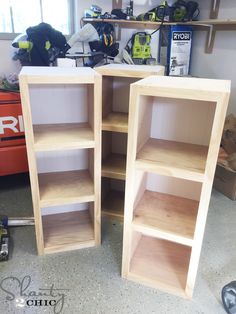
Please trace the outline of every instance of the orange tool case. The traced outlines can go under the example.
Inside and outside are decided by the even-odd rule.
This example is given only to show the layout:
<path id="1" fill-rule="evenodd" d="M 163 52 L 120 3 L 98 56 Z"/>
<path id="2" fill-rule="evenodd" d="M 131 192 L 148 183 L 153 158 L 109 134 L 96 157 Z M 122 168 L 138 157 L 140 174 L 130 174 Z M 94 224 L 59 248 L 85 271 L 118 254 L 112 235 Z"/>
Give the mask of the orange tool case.
<path id="1" fill-rule="evenodd" d="M 26 149 L 24 133 L 24 128 L 22 115 L 22 111 L 19 93 L 5 92 L 0 92 L 0 176 L 26 172 L 28 171 L 28 166 Z"/>

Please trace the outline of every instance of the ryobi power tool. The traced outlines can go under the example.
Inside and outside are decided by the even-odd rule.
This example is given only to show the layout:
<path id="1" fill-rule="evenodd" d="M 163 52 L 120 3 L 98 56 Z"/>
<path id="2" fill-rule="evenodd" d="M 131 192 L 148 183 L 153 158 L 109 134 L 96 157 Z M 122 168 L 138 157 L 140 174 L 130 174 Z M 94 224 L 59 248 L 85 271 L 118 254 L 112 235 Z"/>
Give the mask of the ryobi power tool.
<path id="1" fill-rule="evenodd" d="M 136 32 L 131 38 L 128 42 L 126 48 L 129 53 L 131 56 L 134 63 L 135 64 L 146 64 L 150 62 L 148 61 L 153 60 L 153 59 L 151 55 L 151 49 L 150 45 L 151 41 L 151 35 L 145 32 Z M 129 45 L 130 41 L 131 43 L 131 48 Z"/>

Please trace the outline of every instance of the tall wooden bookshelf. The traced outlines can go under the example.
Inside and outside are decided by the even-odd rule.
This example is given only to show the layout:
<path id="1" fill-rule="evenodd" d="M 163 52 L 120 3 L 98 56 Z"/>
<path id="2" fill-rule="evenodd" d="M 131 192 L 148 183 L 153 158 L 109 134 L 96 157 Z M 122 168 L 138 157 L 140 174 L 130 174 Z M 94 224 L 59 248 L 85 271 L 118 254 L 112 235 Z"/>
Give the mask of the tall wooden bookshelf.
<path id="1" fill-rule="evenodd" d="M 111 218 L 117 218 L 123 221 L 124 207 L 124 196 L 126 173 L 127 140 L 128 126 L 129 102 L 130 84 L 151 75 L 164 75 L 164 66 L 158 66 L 136 65 L 116 64 L 110 64 L 105 66 L 97 67 L 96 71 L 102 75 L 102 161 L 102 213 Z"/>
<path id="2" fill-rule="evenodd" d="M 131 85 L 129 121 L 128 132 L 128 149 L 125 200 L 123 247 L 122 277 L 175 294 L 190 298 L 193 292 L 200 255 L 218 152 L 227 108 L 230 90 L 230 81 L 190 78 L 158 77 L 151 76 Z"/>
<path id="3" fill-rule="evenodd" d="M 101 75 L 89 68 L 24 67 L 19 75 L 25 130 L 34 214 L 37 245 L 39 254 L 58 252 L 100 245 L 100 229 L 101 149 Z"/>

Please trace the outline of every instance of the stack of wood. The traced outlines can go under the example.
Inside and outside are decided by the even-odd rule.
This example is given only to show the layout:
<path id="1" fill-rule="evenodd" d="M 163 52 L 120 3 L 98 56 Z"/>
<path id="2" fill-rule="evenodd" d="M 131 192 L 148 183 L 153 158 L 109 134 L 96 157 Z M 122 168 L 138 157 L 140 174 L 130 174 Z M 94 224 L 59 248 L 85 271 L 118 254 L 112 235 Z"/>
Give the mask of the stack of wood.
<path id="1" fill-rule="evenodd" d="M 230 114 L 226 119 L 222 137 L 221 146 L 218 158 L 218 164 L 231 171 L 236 171 L 236 117 L 232 114 Z"/>

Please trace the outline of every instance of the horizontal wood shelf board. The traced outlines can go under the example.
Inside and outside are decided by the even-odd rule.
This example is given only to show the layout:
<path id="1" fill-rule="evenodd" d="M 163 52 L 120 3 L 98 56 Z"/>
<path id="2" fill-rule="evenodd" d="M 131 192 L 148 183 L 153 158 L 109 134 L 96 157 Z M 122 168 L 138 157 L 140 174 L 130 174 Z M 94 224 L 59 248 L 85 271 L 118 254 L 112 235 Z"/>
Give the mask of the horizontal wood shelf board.
<path id="1" fill-rule="evenodd" d="M 193 98 L 198 97 L 194 94 L 208 93 L 212 93 L 213 95 L 210 95 L 212 101 L 214 100 L 214 93 L 218 94 L 221 93 L 230 93 L 230 81 L 228 80 L 201 79 L 195 78 L 177 77 L 161 76 L 149 76 L 132 84 L 142 90 L 150 91 L 150 94 L 154 95 L 158 94 L 160 89 L 160 94 L 163 93 L 163 90 L 168 92 L 169 96 L 172 97 L 173 92 L 177 92 L 175 97 L 180 98 L 186 97 L 185 96 L 186 91 L 192 93 L 193 93 Z"/>
<path id="2" fill-rule="evenodd" d="M 80 67 L 71 68 L 53 67 L 23 67 L 21 71 L 19 76 L 26 79 L 29 84 L 87 84 L 93 84 L 95 80 L 95 75 L 99 75 L 92 69 Z"/>
<path id="3" fill-rule="evenodd" d="M 107 131 L 114 131 L 118 132 L 127 133 L 128 131 L 128 114 L 126 113 L 114 112 L 112 112 L 102 119 L 102 130 Z"/>
<path id="4" fill-rule="evenodd" d="M 191 250 L 190 248 L 182 245 L 167 241 L 158 239 L 152 237 L 142 236 L 138 244 L 130 263 L 130 273 L 140 277 L 145 281 L 150 282 L 156 282 L 156 287 L 157 289 L 160 282 L 160 286 L 167 285 L 181 291 L 185 291 L 189 262 L 190 258 Z"/>
<path id="5" fill-rule="evenodd" d="M 189 171 L 189 179 L 196 174 L 196 180 L 199 176 L 203 178 L 204 174 L 207 155 L 208 151 L 208 147 L 199 145 L 178 142 L 158 139 L 150 138 L 143 146 L 140 150 L 137 155 L 137 166 L 138 168 L 142 167 L 151 169 L 152 168 L 158 172 L 158 167 L 164 168 L 171 173 L 175 169 L 180 170 L 180 177 L 182 171 L 184 177 Z"/>
<path id="6" fill-rule="evenodd" d="M 186 238 L 186 242 L 183 238 L 184 243 L 189 243 L 188 239 L 193 240 L 196 221 L 199 202 L 189 199 L 172 195 L 156 192 L 146 190 L 143 195 L 141 199 L 137 205 L 134 211 L 133 225 L 134 224 L 141 227 L 148 228 L 153 230 L 158 229 L 158 232 L 163 232 L 177 237 L 177 242 L 180 241 L 179 237 Z"/>
<path id="7" fill-rule="evenodd" d="M 64 124 L 51 124 L 35 125 L 33 126 L 34 132 L 34 145 L 35 151 L 43 151 L 58 150 L 72 148 L 93 148 L 95 145 L 94 139 L 94 135 L 92 130 L 88 123 L 68 123 Z"/>
<path id="8" fill-rule="evenodd" d="M 50 254 L 64 252 L 75 250 L 76 250 L 93 247 L 96 246 L 95 240 L 89 240 L 91 241 L 87 241 L 78 243 L 74 243 L 68 244 L 61 246 L 48 247 L 44 248 L 44 254 Z"/>
<path id="9" fill-rule="evenodd" d="M 105 177 L 117 179 L 125 180 L 126 174 L 126 157 L 125 155 L 112 153 L 113 154 L 108 155 L 108 157 L 104 160 L 102 162 L 102 176 Z"/>
<path id="10" fill-rule="evenodd" d="M 123 221 L 124 213 L 124 192 L 120 191 L 112 190 L 111 189 L 102 202 L 102 213 L 107 216 L 109 216 L 113 218 L 121 218 Z"/>
<path id="11" fill-rule="evenodd" d="M 51 250 L 55 250 L 55 251 L 59 249 L 64 250 L 69 245 L 73 246 L 80 245 L 87 242 L 94 240 L 94 235 L 93 224 L 90 218 L 89 211 L 87 210 L 80 211 L 64 213 L 48 215 L 42 216 L 43 231 L 44 237 L 44 241 L 45 249 Z"/>
<path id="12" fill-rule="evenodd" d="M 150 75 L 159 75 L 164 73 L 164 66 L 158 65 L 138 65 L 118 64 L 109 64 L 104 66 L 98 67 L 97 66 L 96 71 L 104 76 L 124 77 L 137 78 L 142 78 L 146 77 Z"/>
<path id="13" fill-rule="evenodd" d="M 84 18 L 83 21 L 86 22 L 107 22 L 112 23 L 119 24 L 124 28 L 140 28 L 154 29 L 159 27 L 162 23 L 160 22 L 140 21 L 132 20 L 128 20 L 108 19 L 102 19 L 88 18 Z M 236 20 L 231 20 L 227 19 L 223 20 L 215 19 L 206 19 L 208 20 L 204 20 L 185 22 L 164 22 L 163 25 L 189 25 L 193 26 L 206 25 L 204 26 L 211 25 L 218 25 L 222 26 L 231 25 L 236 25 Z"/>
<path id="14" fill-rule="evenodd" d="M 75 171 L 56 172 L 39 174 L 40 205 L 42 207 L 82 202 L 94 201 L 95 198 L 94 193 L 94 187 L 92 179 L 88 170 L 79 170 Z"/>

